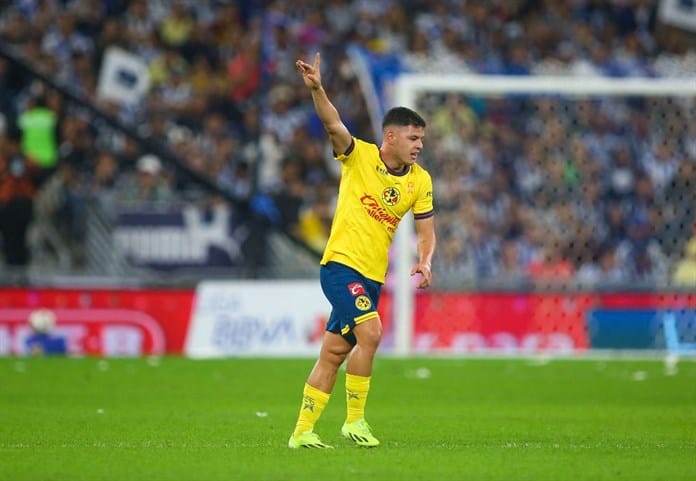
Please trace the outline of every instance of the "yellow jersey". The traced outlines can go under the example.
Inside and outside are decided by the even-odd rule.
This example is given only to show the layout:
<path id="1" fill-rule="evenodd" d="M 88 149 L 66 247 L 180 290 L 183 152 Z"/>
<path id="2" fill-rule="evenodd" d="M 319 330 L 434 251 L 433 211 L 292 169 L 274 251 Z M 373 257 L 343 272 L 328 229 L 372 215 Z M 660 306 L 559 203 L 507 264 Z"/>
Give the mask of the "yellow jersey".
<path id="1" fill-rule="evenodd" d="M 353 138 L 351 145 L 345 153 L 335 158 L 342 163 L 337 205 L 328 241 L 321 262 L 322 266 L 331 261 L 346 265 L 356 270 L 369 279 L 384 283 L 387 270 L 389 249 L 399 222 L 411 208 L 416 220 L 434 216 L 433 205 L 432 181 L 428 172 L 417 164 L 410 165 L 402 172 L 396 172 L 388 168 L 381 158 L 379 149 L 377 145 Z"/>

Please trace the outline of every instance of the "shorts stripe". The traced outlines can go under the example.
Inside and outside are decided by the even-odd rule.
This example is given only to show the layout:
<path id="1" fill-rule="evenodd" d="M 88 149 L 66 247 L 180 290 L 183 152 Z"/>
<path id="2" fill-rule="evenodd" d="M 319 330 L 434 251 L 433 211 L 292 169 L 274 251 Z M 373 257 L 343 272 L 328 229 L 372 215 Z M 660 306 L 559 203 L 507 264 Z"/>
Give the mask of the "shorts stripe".
<path id="1" fill-rule="evenodd" d="M 374 311 L 362 315 L 354 318 L 354 321 L 356 325 L 357 325 L 366 321 L 374 318 L 378 318 L 379 316 L 378 312 Z"/>

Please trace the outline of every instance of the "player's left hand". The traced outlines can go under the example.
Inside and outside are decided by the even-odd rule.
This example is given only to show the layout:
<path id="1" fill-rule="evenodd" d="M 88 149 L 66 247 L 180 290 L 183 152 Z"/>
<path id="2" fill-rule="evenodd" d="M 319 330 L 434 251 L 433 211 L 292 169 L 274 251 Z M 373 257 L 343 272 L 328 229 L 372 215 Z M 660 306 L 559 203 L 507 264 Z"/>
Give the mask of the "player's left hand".
<path id="1" fill-rule="evenodd" d="M 314 60 L 314 64 L 310 65 L 302 60 L 296 60 L 296 67 L 303 77 L 304 82 L 307 87 L 314 90 L 321 88 L 320 57 L 320 53 L 316 52 Z"/>
<path id="2" fill-rule="evenodd" d="M 416 264 L 412 269 L 410 275 L 413 276 L 417 274 L 417 273 L 421 274 L 421 279 L 417 286 L 420 289 L 424 289 L 430 286 L 432 281 L 432 275 L 431 268 L 430 264 Z"/>

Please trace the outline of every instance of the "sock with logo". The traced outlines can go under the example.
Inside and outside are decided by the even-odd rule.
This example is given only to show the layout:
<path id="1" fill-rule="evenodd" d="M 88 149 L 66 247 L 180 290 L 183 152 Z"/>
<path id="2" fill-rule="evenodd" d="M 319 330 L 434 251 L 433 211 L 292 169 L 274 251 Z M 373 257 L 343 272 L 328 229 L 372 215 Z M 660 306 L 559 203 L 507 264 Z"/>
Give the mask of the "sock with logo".
<path id="1" fill-rule="evenodd" d="M 346 393 L 347 415 L 346 422 L 350 423 L 360 419 L 364 418 L 364 412 L 368 393 L 370 386 L 370 377 L 368 377 L 346 374 Z"/>
<path id="2" fill-rule="evenodd" d="M 330 395 L 319 390 L 306 383 L 303 392 L 303 398 L 301 407 L 294 433 L 296 435 L 309 431 L 312 431 L 322 412 L 328 403 Z"/>

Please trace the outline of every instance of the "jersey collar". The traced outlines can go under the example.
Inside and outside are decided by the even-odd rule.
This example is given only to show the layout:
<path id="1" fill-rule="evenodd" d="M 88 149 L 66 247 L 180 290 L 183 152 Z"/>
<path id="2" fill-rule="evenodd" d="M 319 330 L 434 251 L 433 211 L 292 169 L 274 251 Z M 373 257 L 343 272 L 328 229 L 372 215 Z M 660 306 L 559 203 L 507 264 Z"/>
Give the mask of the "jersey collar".
<path id="1" fill-rule="evenodd" d="M 411 166 L 410 165 L 406 165 L 404 169 L 401 171 L 397 171 L 389 167 L 384 161 L 382 157 L 381 152 L 379 152 L 380 159 L 387 170 L 391 175 L 398 176 L 403 176 L 407 174 L 410 170 Z"/>

